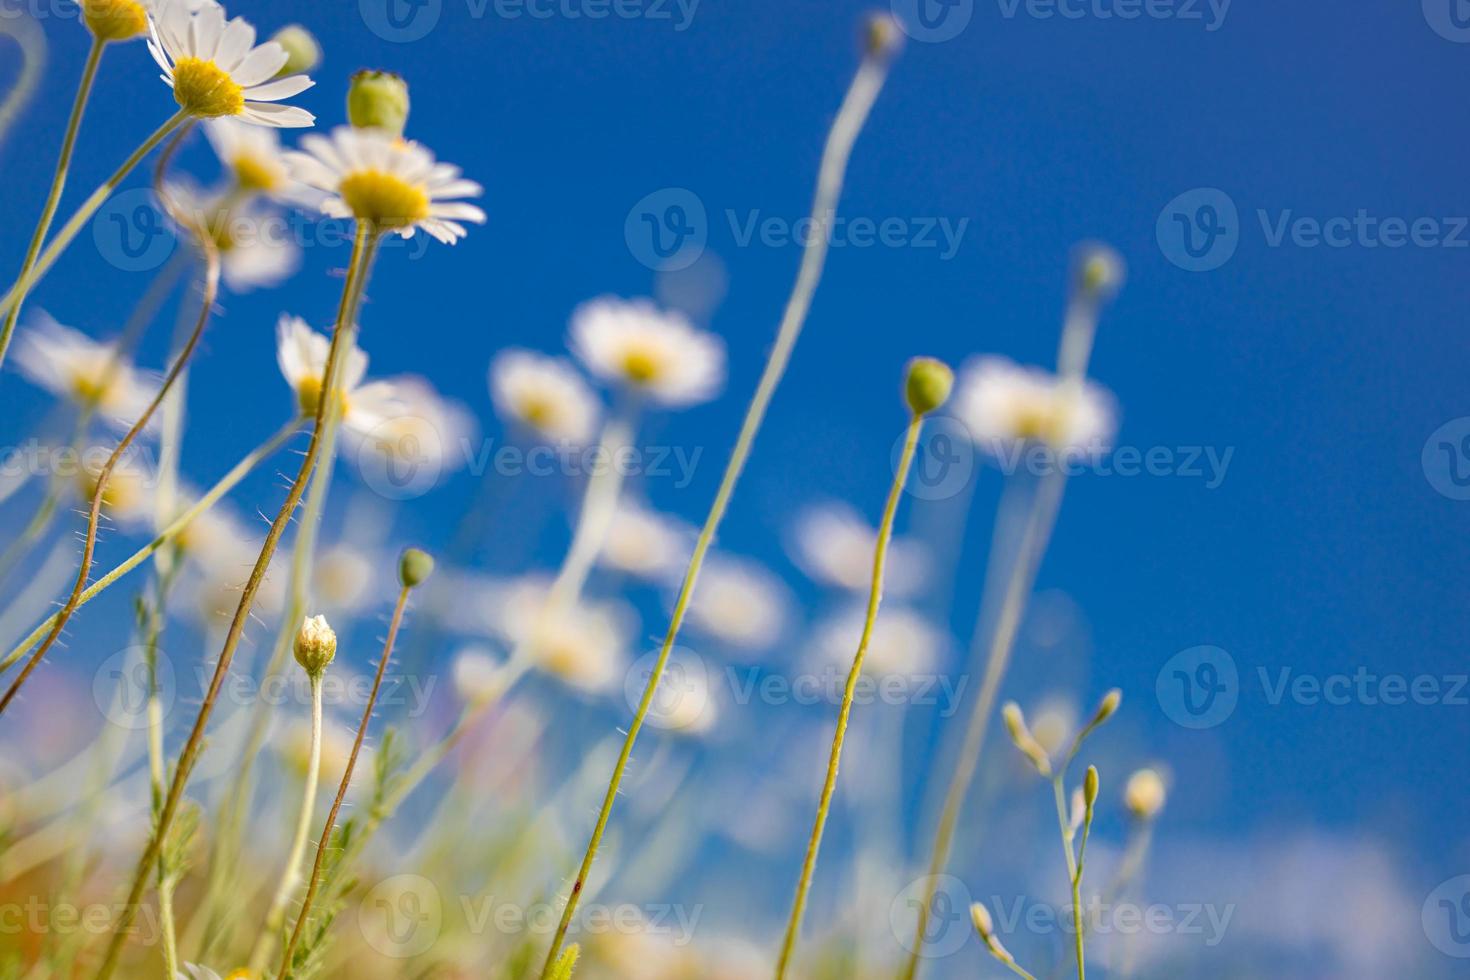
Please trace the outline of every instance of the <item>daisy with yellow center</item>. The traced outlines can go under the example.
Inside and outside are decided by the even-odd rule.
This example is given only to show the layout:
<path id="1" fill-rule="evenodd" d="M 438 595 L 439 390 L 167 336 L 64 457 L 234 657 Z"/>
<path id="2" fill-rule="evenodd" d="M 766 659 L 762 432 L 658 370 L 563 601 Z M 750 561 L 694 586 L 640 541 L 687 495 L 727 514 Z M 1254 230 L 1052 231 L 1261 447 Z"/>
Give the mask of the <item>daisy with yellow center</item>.
<path id="1" fill-rule="evenodd" d="M 276 286 L 296 272 L 300 264 L 300 249 L 289 236 L 278 232 L 284 224 L 279 211 L 248 200 L 240 203 L 233 192 L 207 192 L 183 180 L 167 185 L 166 193 L 181 216 L 195 229 L 202 229 L 210 235 L 219 253 L 223 283 L 233 293 Z"/>
<path id="2" fill-rule="evenodd" d="M 140 416 L 157 393 L 157 385 L 134 370 L 118 353 L 114 345 L 95 341 L 74 329 L 62 325 L 43 312 L 34 317 L 34 327 L 23 335 L 16 354 L 16 361 L 21 373 L 36 385 L 72 401 L 84 409 L 97 411 L 113 424 L 125 430 Z"/>
<path id="3" fill-rule="evenodd" d="M 708 562 L 695 588 L 689 610 L 690 627 L 746 653 L 769 649 L 780 638 L 788 619 L 789 596 L 783 584 L 768 570 L 752 561 L 719 555 Z"/>
<path id="4" fill-rule="evenodd" d="M 256 46 L 256 29 L 242 18 L 227 20 L 224 10 L 212 2 L 192 14 L 183 3 L 167 2 L 149 16 L 149 51 L 162 69 L 183 113 L 197 118 L 236 117 L 254 124 L 276 127 L 304 127 L 312 125 L 315 117 L 301 108 L 276 104 L 309 88 L 314 82 L 304 75 L 275 78 L 290 58 L 285 48 L 273 41 Z"/>
<path id="5" fill-rule="evenodd" d="M 1068 456 L 1093 456 L 1105 451 L 1116 430 L 1116 414 L 1112 397 L 1104 388 L 1088 381 L 1078 386 L 1039 368 L 1021 366 L 1001 357 L 982 357 L 966 367 L 956 400 L 956 413 L 978 445 L 999 458 L 1023 444 L 1040 443 Z"/>
<path id="6" fill-rule="evenodd" d="M 298 200 L 300 190 L 291 177 L 276 129 L 249 125 L 234 118 L 223 117 L 208 120 L 203 127 L 207 139 L 238 192 L 244 195 L 261 194 L 288 202 Z"/>
<path id="7" fill-rule="evenodd" d="M 724 381 L 725 351 L 723 342 L 713 334 L 696 329 L 679 313 L 661 311 L 648 300 L 627 301 L 609 297 L 586 302 L 572 314 L 570 347 L 590 372 L 608 381 L 645 394 L 668 406 L 687 406 L 709 400 L 717 394 Z"/>
<path id="8" fill-rule="evenodd" d="M 301 318 L 283 315 L 277 323 L 277 362 L 282 374 L 295 393 L 302 414 L 309 417 L 316 415 L 330 344 L 328 337 L 313 331 Z M 368 357 L 355 343 L 345 354 L 339 376 L 342 395 L 342 415 L 344 422 L 350 417 L 356 391 L 361 385 L 368 366 Z"/>
<path id="9" fill-rule="evenodd" d="M 462 178 L 460 168 L 436 161 L 432 153 L 420 144 L 392 136 L 382 131 L 339 127 L 328 136 L 314 134 L 301 139 L 302 151 L 285 154 L 296 180 L 326 195 L 319 208 L 330 217 L 355 219 L 377 232 L 394 232 L 408 239 L 420 228 L 439 241 L 451 245 L 468 233 L 462 222 L 484 223 L 486 215 L 480 208 L 455 198 L 476 197 L 483 192 L 479 184 Z"/>
<path id="10" fill-rule="evenodd" d="M 505 420 L 522 426 L 547 441 L 585 444 L 593 437 L 600 410 L 598 399 L 584 379 L 567 360 L 518 349 L 510 349 L 496 356 L 490 368 L 490 390 L 497 411 Z"/>

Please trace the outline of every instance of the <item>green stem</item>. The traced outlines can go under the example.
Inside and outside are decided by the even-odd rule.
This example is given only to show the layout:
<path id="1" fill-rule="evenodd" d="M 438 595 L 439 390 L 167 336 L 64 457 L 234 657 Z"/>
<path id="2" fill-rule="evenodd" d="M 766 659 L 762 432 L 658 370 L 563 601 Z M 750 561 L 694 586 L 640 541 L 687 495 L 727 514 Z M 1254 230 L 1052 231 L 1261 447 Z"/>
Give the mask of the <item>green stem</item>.
<path id="1" fill-rule="evenodd" d="M 51 187 L 24 257 L 19 279 L 24 280 L 33 269 L 58 207 L 67 178 L 76 140 L 107 41 L 94 37 L 85 62 L 64 134 Z M 3 365 L 21 310 L 24 292 L 11 305 L 0 329 L 0 365 Z"/>
<path id="2" fill-rule="evenodd" d="M 730 501 L 770 403 L 781 380 L 808 313 L 825 264 L 830 232 L 852 148 L 886 79 L 888 60 L 882 53 L 870 52 L 862 61 L 829 133 L 820 166 L 812 214 L 813 233 L 804 251 L 795 286 L 787 304 L 779 330 L 703 528 L 698 537 L 675 604 L 664 641 L 626 735 L 583 858 L 541 972 L 541 980 L 549 979 L 594 863 L 639 732 L 649 711 L 680 629 L 700 570 Z"/>
<path id="3" fill-rule="evenodd" d="M 896 513 L 913 460 L 923 420 L 923 415 L 913 414 L 908 425 L 899 462 L 880 522 L 874 555 L 871 585 L 861 638 L 847 678 L 825 777 L 797 888 L 775 974 L 777 980 L 784 980 L 797 943 L 801 923 L 832 799 L 836 788 L 839 766 L 854 697 L 881 602 L 887 553 Z"/>

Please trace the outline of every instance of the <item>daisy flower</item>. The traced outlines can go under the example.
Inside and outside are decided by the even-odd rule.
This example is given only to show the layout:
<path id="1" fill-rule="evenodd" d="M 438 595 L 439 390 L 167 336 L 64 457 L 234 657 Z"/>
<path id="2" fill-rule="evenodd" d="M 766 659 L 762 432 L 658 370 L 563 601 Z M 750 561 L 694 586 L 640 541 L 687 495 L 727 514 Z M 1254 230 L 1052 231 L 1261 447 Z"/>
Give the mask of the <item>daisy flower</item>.
<path id="1" fill-rule="evenodd" d="M 873 556 L 877 541 L 877 530 L 867 523 L 854 507 L 840 503 L 830 503 L 807 509 L 795 526 L 790 545 L 793 559 L 806 574 L 817 582 L 866 595 L 871 586 Z M 886 594 L 898 596 L 912 595 L 924 582 L 927 569 L 927 556 L 921 545 L 913 540 L 895 538 L 890 542 L 885 587 Z"/>
<path id="2" fill-rule="evenodd" d="M 98 342 L 71 328 L 62 325 L 46 314 L 38 312 L 33 318 L 33 328 L 22 336 L 14 358 L 22 374 L 34 384 L 86 408 L 94 408 L 119 428 L 128 429 L 143 413 L 158 391 L 157 383 L 139 374 L 117 352 L 115 344 Z"/>
<path id="3" fill-rule="evenodd" d="M 1044 369 L 1020 366 L 1002 357 L 987 356 L 974 361 L 964 368 L 954 412 L 967 427 L 977 445 L 998 457 L 1022 445 L 1038 442 L 1064 454 L 1095 455 L 1105 450 L 1116 431 L 1115 403 L 1109 391 L 1088 381 L 1080 389 Z"/>
<path id="4" fill-rule="evenodd" d="M 319 206 L 326 215 L 338 218 L 353 218 L 383 232 L 394 231 L 408 239 L 420 228 L 440 242 L 452 244 L 467 233 L 462 222 L 484 223 L 486 215 L 479 207 L 454 199 L 481 195 L 481 185 L 462 178 L 460 168 L 436 161 L 432 153 L 420 144 L 394 137 L 381 131 L 338 127 L 328 136 L 312 134 L 301 139 L 302 150 L 285 154 L 293 173 L 298 181 L 326 194 Z"/>
<path id="5" fill-rule="evenodd" d="M 153 477 L 135 458 L 123 457 L 111 472 L 102 496 L 102 514 L 121 525 L 140 526 L 152 519 L 155 486 Z M 95 494 L 102 467 L 102 460 L 84 457 L 76 472 L 77 490 L 82 501 L 90 502 Z"/>
<path id="6" fill-rule="evenodd" d="M 320 607 L 336 612 L 357 612 L 375 598 L 374 588 L 377 578 L 378 558 L 344 543 L 325 550 L 317 559 L 312 568 L 313 594 Z"/>
<path id="7" fill-rule="evenodd" d="M 190 182 L 178 181 L 169 184 L 165 190 L 173 205 L 193 226 L 211 236 L 220 254 L 222 277 L 227 288 L 236 293 L 275 286 L 291 276 L 300 266 L 300 249 L 287 237 L 273 234 L 271 230 L 281 224 L 279 211 L 263 208 L 251 201 L 232 205 L 229 193 L 203 191 Z"/>
<path id="8" fill-rule="evenodd" d="M 593 437 L 600 410 L 600 403 L 588 384 L 567 360 L 520 349 L 509 349 L 497 355 L 491 365 L 489 378 L 490 390 L 497 412 L 507 421 L 521 425 L 548 441 L 585 444 Z"/>
<path id="9" fill-rule="evenodd" d="M 279 43 L 269 42 L 256 46 L 256 29 L 241 17 L 227 20 L 223 8 L 211 2 L 192 13 L 186 3 L 164 2 L 149 14 L 149 51 L 163 71 L 163 79 L 174 91 L 175 99 L 183 111 L 196 118 L 237 117 L 246 122 L 273 127 L 306 127 L 314 124 L 314 116 L 302 108 L 277 104 L 315 84 L 305 75 L 275 78 L 288 61 L 288 53 Z"/>
<path id="10" fill-rule="evenodd" d="M 84 23 L 97 38 L 108 41 L 122 41 L 142 36 L 148 32 L 149 17 L 160 13 L 163 7 L 171 3 L 185 7 L 188 13 L 196 12 L 206 5 L 213 5 L 216 0 L 76 0 Z"/>
<path id="11" fill-rule="evenodd" d="M 457 653 L 452 666 L 452 679 L 457 696 L 468 705 L 478 706 L 490 702 L 501 692 L 504 683 L 503 664 L 482 647 L 469 647 Z"/>
<path id="12" fill-rule="evenodd" d="M 603 565 L 650 580 L 660 580 L 683 569 L 692 550 L 693 529 L 676 520 L 657 513 L 635 502 L 624 500 L 618 502 L 597 560 Z"/>
<path id="13" fill-rule="evenodd" d="M 538 668 L 572 688 L 585 693 L 602 693 L 616 686 L 623 673 L 624 648 L 631 618 L 625 607 L 614 603 L 585 603 L 546 614 L 551 581 L 541 576 L 527 576 L 502 587 L 489 605 L 495 612 L 495 629 L 506 642 L 526 653 Z"/>
<path id="14" fill-rule="evenodd" d="M 881 608 L 874 625 L 863 667 L 864 673 L 874 677 L 913 677 L 934 671 L 948 644 L 946 637 L 918 612 L 910 608 L 886 603 Z M 817 627 L 814 647 L 820 662 L 838 665 L 849 665 L 863 631 L 865 609 L 856 605 L 829 617 Z"/>
<path id="15" fill-rule="evenodd" d="M 277 362 L 283 376 L 295 393 L 302 414 L 315 415 L 322 393 L 322 385 L 330 348 L 330 338 L 313 330 L 299 317 L 281 315 L 277 327 Z M 354 405 L 361 405 L 359 390 L 368 367 L 368 356 L 354 343 L 342 360 L 339 377 L 343 403 L 343 424 L 348 425 Z"/>
<path id="16" fill-rule="evenodd" d="M 770 572 L 752 561 L 719 556 L 710 560 L 701 573 L 689 609 L 690 625 L 729 644 L 749 650 L 768 649 L 779 639 L 788 618 L 788 596 L 782 583 Z"/>
<path id="17" fill-rule="evenodd" d="M 241 520 L 222 503 L 218 503 L 194 517 L 175 537 L 175 542 L 182 556 L 205 571 L 238 572 L 249 568 L 259 550 Z M 199 499 L 195 491 L 180 491 L 176 509 L 181 512 L 192 506 Z"/>
<path id="18" fill-rule="evenodd" d="M 203 128 L 208 141 L 238 190 L 250 194 L 261 194 L 286 202 L 299 201 L 303 189 L 293 179 L 276 129 L 248 125 L 233 118 L 225 117 L 207 120 Z"/>
<path id="19" fill-rule="evenodd" d="M 659 310 L 651 301 L 605 297 L 581 304 L 572 315 L 570 345 L 573 352 L 594 375 L 650 396 L 669 406 L 687 406 L 712 399 L 724 382 L 725 348 L 718 336 L 696 329 L 680 314 Z"/>

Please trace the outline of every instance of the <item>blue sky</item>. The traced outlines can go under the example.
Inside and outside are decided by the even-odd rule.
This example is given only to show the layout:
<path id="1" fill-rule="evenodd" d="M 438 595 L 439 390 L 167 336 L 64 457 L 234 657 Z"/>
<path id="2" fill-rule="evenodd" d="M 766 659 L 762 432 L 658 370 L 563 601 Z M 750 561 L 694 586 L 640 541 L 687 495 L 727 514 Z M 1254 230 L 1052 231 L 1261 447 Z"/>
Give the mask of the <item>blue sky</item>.
<path id="1" fill-rule="evenodd" d="M 783 568 L 782 537 L 804 503 L 838 496 L 874 515 L 890 474 L 888 452 L 903 423 L 895 383 L 906 357 L 927 353 L 957 362 L 983 351 L 1046 364 L 1054 357 L 1069 248 L 1086 238 L 1110 241 L 1129 262 L 1128 284 L 1100 328 L 1093 371 L 1122 405 L 1121 446 L 1165 450 L 1165 470 L 1228 457 L 1223 475 L 1086 475 L 1071 484 L 1040 586 L 1067 592 L 1088 620 L 1092 657 L 1075 688 L 1088 700 L 1113 684 L 1126 691 L 1134 741 L 1176 770 L 1170 833 L 1252 839 L 1299 827 L 1386 842 L 1415 897 L 1470 869 L 1464 775 L 1470 768 L 1470 691 L 1456 687 L 1467 668 L 1470 504 L 1454 478 L 1470 469 L 1466 258 L 1470 255 L 1462 96 L 1470 45 L 1440 4 L 1155 4 L 1132 20 L 1120 0 L 1052 4 L 962 0 L 947 16 L 968 20 L 952 39 L 909 42 L 854 154 L 842 213 L 897 224 L 899 243 L 835 248 L 811 320 L 720 540 Z M 298 9 L 328 52 L 316 87 L 299 100 L 328 124 L 339 122 L 347 74 L 360 66 L 400 70 L 414 86 L 412 133 L 484 184 L 489 222 L 457 247 L 385 253 L 363 319 L 363 341 L 380 373 L 421 372 L 490 421 L 485 365 L 506 344 L 557 350 L 574 305 L 597 294 L 649 295 L 656 280 L 628 218 L 640 200 L 683 188 L 703 209 L 706 247 L 728 270 L 728 293 L 709 323 L 730 345 L 728 396 L 706 407 L 660 418 L 656 438 L 706 453 L 687 489 L 650 481 L 652 500 L 693 520 L 702 515 L 796 272 L 798 247 L 741 233 L 754 222 L 804 216 L 823 136 L 854 64 L 855 22 L 867 3 L 758 0 L 629 5 L 640 16 L 591 19 L 587 0 L 512 17 L 522 5 L 432 0 L 396 41 L 371 0 Z M 189 469 L 216 473 L 277 424 L 289 398 L 275 373 L 272 326 L 281 310 L 327 321 L 346 249 L 308 248 L 305 271 L 285 290 L 229 298 L 195 372 L 191 429 L 229 432 L 190 443 Z M 142 45 L 110 52 L 73 171 L 73 201 L 173 108 Z M 85 47 L 77 25 L 50 17 L 51 82 L 4 148 L 0 221 L 29 228 Z M 108 265 L 84 235 L 31 304 L 98 335 L 115 330 L 147 278 Z M 1173 655 L 1204 644 L 1226 650 L 1239 675 L 1234 713 L 1204 731 L 1176 724 L 1155 683 Z M 1283 668 L 1320 682 L 1339 674 L 1435 678 L 1450 705 L 1312 704 L 1310 695 L 1272 699 Z M 982 477 L 961 568 L 955 629 L 969 631 L 999 478 Z M 47 404 L 10 369 L 0 383 L 9 440 Z M 453 507 L 412 506 L 395 533 L 447 539 Z M 279 4 L 239 0 L 229 8 L 270 30 L 284 13 Z M 19 265 L 21 235 L 0 244 L 4 267 Z M 1016 685 L 1036 684 L 1046 665 L 1021 663 Z M 463 479 L 439 491 L 445 501 L 469 499 Z M 145 346 L 145 362 L 162 359 L 162 331 Z M 1428 960 L 1423 976 L 1449 975 L 1445 958 Z M 185 160 L 207 170 L 206 150 L 194 145 Z"/>

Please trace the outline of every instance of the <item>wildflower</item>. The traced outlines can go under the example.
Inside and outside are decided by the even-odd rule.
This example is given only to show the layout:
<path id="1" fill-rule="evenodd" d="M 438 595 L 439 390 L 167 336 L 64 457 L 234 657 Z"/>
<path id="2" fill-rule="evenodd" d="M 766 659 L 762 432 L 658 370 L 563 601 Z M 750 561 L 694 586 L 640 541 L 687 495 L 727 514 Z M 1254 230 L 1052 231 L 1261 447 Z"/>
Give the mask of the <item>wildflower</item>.
<path id="1" fill-rule="evenodd" d="M 613 515 L 598 558 L 603 565 L 651 580 L 660 580 L 683 568 L 691 548 L 692 530 L 681 522 L 655 512 L 641 504 L 627 500 L 620 500 Z"/>
<path id="2" fill-rule="evenodd" d="M 548 441 L 584 444 L 592 439 L 600 411 L 599 401 L 583 378 L 567 360 L 543 355 L 527 350 L 511 349 L 497 355 L 490 367 L 490 390 L 496 409 L 503 419 L 521 425 Z"/>
<path id="3" fill-rule="evenodd" d="M 286 154 L 296 179 L 327 194 L 319 208 L 330 217 L 354 218 L 381 232 L 393 231 L 408 239 L 419 228 L 443 243 L 452 244 L 468 233 L 462 222 L 484 223 L 486 214 L 478 207 L 453 198 L 480 196 L 481 186 L 462 177 L 459 168 L 435 161 L 433 154 L 420 144 L 377 131 L 338 127 L 328 136 L 311 134 L 300 141 L 304 151 Z"/>
<path id="4" fill-rule="evenodd" d="M 945 636 L 915 609 L 889 602 L 881 607 L 873 628 L 864 662 L 864 673 L 872 677 L 910 677 L 933 672 L 947 644 Z M 824 663 L 842 664 L 851 661 L 853 650 L 862 634 L 865 615 L 862 607 L 854 605 L 828 617 L 816 628 L 814 644 L 817 657 Z"/>
<path id="5" fill-rule="evenodd" d="M 138 373 L 119 355 L 115 344 L 98 342 L 71 328 L 62 325 L 43 312 L 33 316 L 34 328 L 24 335 L 16 351 L 16 362 L 22 374 L 38 386 L 71 400 L 83 408 L 95 409 L 119 428 L 128 429 L 157 394 L 158 386 Z"/>
<path id="6" fill-rule="evenodd" d="M 1043 700 L 1033 714 L 1029 725 L 1035 740 L 1050 757 L 1061 752 L 1078 729 L 1077 706 L 1069 699 L 1057 695 Z"/>
<path id="7" fill-rule="evenodd" d="M 482 648 L 470 647 L 459 652 L 455 657 L 452 668 L 452 677 L 456 693 L 467 705 L 478 706 L 488 703 L 498 696 L 503 687 L 502 664 Z"/>
<path id="8" fill-rule="evenodd" d="M 214 569 L 239 573 L 249 568 L 259 549 L 237 517 L 219 503 L 197 515 L 175 536 L 174 542 L 180 554 L 204 570 Z M 198 495 L 188 490 L 179 492 L 177 511 L 181 512 L 194 505 Z"/>
<path id="9" fill-rule="evenodd" d="M 1078 388 L 1039 368 L 1023 367 L 1001 357 L 983 357 L 966 366 L 955 411 L 978 446 L 999 457 L 1025 444 L 1041 443 L 1060 453 L 1094 455 L 1104 450 L 1116 431 L 1116 414 L 1112 396 L 1101 386 L 1088 382 Z"/>
<path id="10" fill-rule="evenodd" d="M 344 434 L 362 464 L 369 455 L 376 457 L 391 482 L 417 486 L 421 480 L 433 478 L 423 489 L 428 489 L 443 472 L 462 463 L 467 456 L 460 449 L 474 434 L 474 418 L 460 405 L 442 398 L 426 380 L 411 376 L 400 376 L 364 385 L 353 395 L 351 415 L 344 417 Z"/>
<path id="11" fill-rule="evenodd" d="M 317 409 L 331 341 L 325 336 L 314 331 L 300 318 L 282 315 L 277 324 L 277 363 L 283 375 L 296 394 L 299 407 L 304 415 L 314 415 Z M 366 373 L 368 357 L 354 342 L 352 349 L 344 353 L 338 377 L 343 402 L 342 409 L 344 425 L 350 416 L 350 407 L 361 400 L 354 397 Z"/>
<path id="12" fill-rule="evenodd" d="M 294 640 L 293 651 L 298 664 L 312 676 L 320 675 L 335 657 L 337 649 L 337 637 L 323 615 L 305 618 Z"/>
<path id="13" fill-rule="evenodd" d="M 909 361 L 905 382 L 905 396 L 907 404 L 915 414 L 924 415 L 934 411 L 948 400 L 953 386 L 954 376 L 949 366 L 933 358 L 921 357 Z"/>
<path id="14" fill-rule="evenodd" d="M 558 608 L 554 615 L 547 615 L 549 584 L 543 577 L 531 576 L 515 581 L 501 591 L 495 604 L 498 632 L 517 649 L 522 650 L 539 668 L 571 687 L 585 693 L 597 693 L 607 691 L 621 675 L 628 616 L 620 605 L 588 603 Z"/>
<path id="15" fill-rule="evenodd" d="M 250 194 L 261 194 L 285 201 L 299 200 L 301 189 L 293 179 L 282 149 L 279 135 L 275 129 L 248 125 L 236 119 L 227 117 L 207 120 L 203 129 L 212 148 L 239 191 Z"/>
<path id="16" fill-rule="evenodd" d="M 375 595 L 374 587 L 376 578 L 377 561 L 375 557 L 345 544 L 339 544 L 323 552 L 314 564 L 312 572 L 313 593 L 323 607 L 342 612 L 354 612 L 363 608 Z"/>
<path id="17" fill-rule="evenodd" d="M 725 354 L 723 342 L 713 334 L 695 329 L 681 314 L 661 311 L 648 300 L 628 301 L 607 297 L 584 303 L 573 312 L 570 343 L 573 352 L 592 373 L 608 381 L 648 395 L 669 406 L 686 406 L 709 400 L 716 395 L 724 380 Z"/>
<path id="18" fill-rule="evenodd" d="M 408 590 L 419 586 L 431 576 L 434 568 L 434 560 L 427 552 L 416 548 L 407 548 L 401 555 L 399 565 L 399 576 L 401 584 Z"/>
<path id="19" fill-rule="evenodd" d="M 865 595 L 870 585 L 872 558 L 878 533 L 848 504 L 832 503 L 809 508 L 795 525 L 792 543 L 793 558 L 806 574 L 816 581 Z M 913 595 L 924 582 L 926 557 L 920 545 L 903 539 L 893 539 L 889 545 L 886 593 L 892 596 Z M 849 649 L 843 656 L 851 657 Z"/>
<path id="20" fill-rule="evenodd" d="M 274 237 L 266 233 L 278 212 L 261 208 L 252 201 L 232 202 L 231 194 L 202 191 L 190 182 L 178 181 L 169 183 L 166 191 L 173 204 L 196 231 L 210 236 L 220 254 L 222 278 L 229 289 L 237 293 L 278 285 L 296 271 L 300 263 L 300 249 L 286 237 Z"/>
<path id="21" fill-rule="evenodd" d="M 142 525 L 152 517 L 154 483 L 152 476 L 130 459 L 124 458 L 111 471 L 102 496 L 102 513 L 118 523 L 129 525 Z M 77 470 L 78 492 L 83 501 L 90 502 L 95 494 L 101 471 L 101 461 L 84 458 Z"/>
<path id="22" fill-rule="evenodd" d="M 788 598 L 784 585 L 771 573 L 752 561 L 722 557 L 711 559 L 706 565 L 695 588 L 689 609 L 689 619 L 692 626 L 734 646 L 749 650 L 767 649 L 780 638 L 788 618 Z"/>
<path id="23" fill-rule="evenodd" d="M 279 44 L 271 41 L 256 47 L 256 29 L 241 17 L 226 21 L 224 9 L 211 2 L 192 14 L 183 3 L 165 3 L 149 16 L 149 49 L 174 93 L 176 101 L 187 114 L 199 118 L 236 116 L 246 122 L 275 127 L 304 127 L 312 125 L 315 117 L 301 108 L 277 104 L 309 88 L 314 83 L 305 74 L 272 80 L 288 61 L 287 51 Z"/>
<path id="24" fill-rule="evenodd" d="M 1166 784 L 1160 773 L 1150 768 L 1144 768 L 1132 774 L 1126 784 L 1124 795 L 1125 806 L 1134 817 L 1141 820 L 1152 820 L 1164 807 L 1167 796 Z"/>

